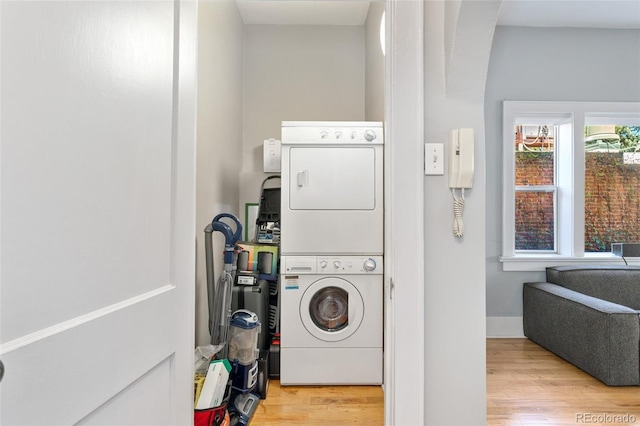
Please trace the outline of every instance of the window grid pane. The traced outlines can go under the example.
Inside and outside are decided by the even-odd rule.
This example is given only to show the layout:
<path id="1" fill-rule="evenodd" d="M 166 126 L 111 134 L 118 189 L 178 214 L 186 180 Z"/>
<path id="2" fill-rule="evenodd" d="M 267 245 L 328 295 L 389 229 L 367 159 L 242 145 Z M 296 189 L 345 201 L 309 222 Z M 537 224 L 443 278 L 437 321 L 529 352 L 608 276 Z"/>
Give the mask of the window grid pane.
<path id="1" fill-rule="evenodd" d="M 515 197 L 516 206 L 515 229 L 515 251 L 535 251 L 556 252 L 555 208 L 556 190 L 554 189 L 550 191 L 520 190 L 516 190 Z"/>
<path id="2" fill-rule="evenodd" d="M 515 186 L 521 186 L 554 185 L 555 178 L 554 167 L 554 152 L 516 152 L 515 156 L 516 166 Z"/>
<path id="3" fill-rule="evenodd" d="M 516 142 L 515 163 L 515 186 L 536 185 L 554 185 L 555 181 L 554 154 L 555 150 L 556 130 L 556 126 L 538 125 L 519 125 L 515 127 Z"/>

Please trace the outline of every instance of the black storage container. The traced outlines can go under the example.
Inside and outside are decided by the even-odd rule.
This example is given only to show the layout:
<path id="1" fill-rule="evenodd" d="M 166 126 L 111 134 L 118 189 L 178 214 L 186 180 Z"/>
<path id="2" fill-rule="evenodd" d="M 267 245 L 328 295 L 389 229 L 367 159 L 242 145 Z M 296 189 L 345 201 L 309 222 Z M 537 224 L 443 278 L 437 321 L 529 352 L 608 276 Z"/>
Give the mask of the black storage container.
<path id="1" fill-rule="evenodd" d="M 270 342 L 269 335 L 269 283 L 265 280 L 258 280 L 256 285 L 234 285 L 232 292 L 232 312 L 241 309 L 246 309 L 256 314 L 261 324 L 261 330 L 258 337 L 258 349 L 268 350 Z"/>

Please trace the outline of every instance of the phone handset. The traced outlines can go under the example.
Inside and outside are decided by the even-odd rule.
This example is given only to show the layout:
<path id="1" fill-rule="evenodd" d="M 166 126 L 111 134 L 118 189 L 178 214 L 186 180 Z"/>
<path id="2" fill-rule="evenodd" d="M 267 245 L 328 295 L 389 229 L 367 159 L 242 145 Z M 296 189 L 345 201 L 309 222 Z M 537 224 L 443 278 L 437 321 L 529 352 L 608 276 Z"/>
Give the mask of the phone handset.
<path id="1" fill-rule="evenodd" d="M 454 201 L 454 219 L 453 230 L 455 237 L 462 237 L 464 230 L 462 219 L 462 214 L 464 207 L 464 188 L 472 188 L 474 171 L 474 130 L 470 128 L 451 130 L 449 137 L 449 183 Z M 456 192 L 458 188 L 462 191 L 459 199 Z"/>

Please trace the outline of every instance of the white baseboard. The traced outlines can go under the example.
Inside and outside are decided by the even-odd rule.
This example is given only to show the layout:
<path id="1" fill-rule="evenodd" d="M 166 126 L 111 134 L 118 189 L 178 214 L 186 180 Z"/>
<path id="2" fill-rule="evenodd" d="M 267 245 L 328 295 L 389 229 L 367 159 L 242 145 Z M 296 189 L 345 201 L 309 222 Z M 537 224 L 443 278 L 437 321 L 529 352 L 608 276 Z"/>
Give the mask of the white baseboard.
<path id="1" fill-rule="evenodd" d="M 491 338 L 524 338 L 523 329 L 523 317 L 486 317 L 486 337 Z"/>

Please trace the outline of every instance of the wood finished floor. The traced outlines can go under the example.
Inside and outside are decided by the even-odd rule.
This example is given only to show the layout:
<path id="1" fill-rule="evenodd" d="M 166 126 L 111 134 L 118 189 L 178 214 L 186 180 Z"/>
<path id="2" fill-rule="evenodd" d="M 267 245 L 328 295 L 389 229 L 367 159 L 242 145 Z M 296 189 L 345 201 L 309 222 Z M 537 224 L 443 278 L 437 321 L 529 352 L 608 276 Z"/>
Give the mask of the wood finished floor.
<path id="1" fill-rule="evenodd" d="M 573 425 L 640 425 L 640 387 L 609 387 L 527 339 L 487 339 L 487 425 L 493 426 L 550 425 L 558 426 Z M 261 401 L 251 422 L 251 426 L 300 424 L 309 425 L 340 425 L 351 424 L 382 425 L 384 417 L 384 399 L 381 386 L 345 386 L 323 387 L 311 386 L 281 387 L 278 381 L 271 379 L 267 399 Z M 465 402 L 460 400 L 460 408 L 464 409 Z M 624 422 L 624 415 L 630 421 Z"/>
<path id="2" fill-rule="evenodd" d="M 640 425 L 640 387 L 609 387 L 543 348 L 526 339 L 487 339 L 487 403 L 488 425 L 552 425 L 557 426 L 586 424 L 591 425 L 601 424 L 612 425 Z M 635 417 L 635 421 L 623 422 L 625 414 L 630 421 Z M 607 413 L 610 417 L 601 417 Z"/>
<path id="3" fill-rule="evenodd" d="M 351 424 L 372 425 L 382 425 L 384 417 L 384 396 L 381 386 L 280 386 L 279 381 L 271 380 L 269 386 L 267 398 L 261 401 L 251 421 L 251 426 L 266 425 L 339 425 Z"/>

